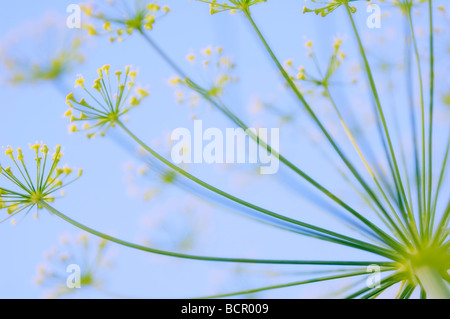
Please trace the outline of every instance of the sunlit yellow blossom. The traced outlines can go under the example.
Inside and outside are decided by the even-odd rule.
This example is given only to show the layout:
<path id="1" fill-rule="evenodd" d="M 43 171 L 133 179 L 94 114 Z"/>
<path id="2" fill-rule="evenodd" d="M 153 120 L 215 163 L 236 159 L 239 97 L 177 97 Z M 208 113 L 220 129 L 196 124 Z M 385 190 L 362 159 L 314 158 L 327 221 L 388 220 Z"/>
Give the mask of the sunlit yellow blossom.
<path id="1" fill-rule="evenodd" d="M 67 96 L 66 103 L 70 103 L 71 109 L 64 114 L 70 118 L 71 124 L 69 127 L 69 132 L 87 131 L 87 137 L 91 138 L 99 134 L 103 136 L 110 127 L 114 127 L 119 122 L 121 117 L 127 113 L 133 108 L 141 104 L 141 101 L 149 95 L 148 91 L 142 88 L 138 88 L 134 90 L 135 80 L 137 72 L 131 69 L 131 66 L 126 66 L 123 77 L 121 71 L 115 71 L 117 83 L 117 90 L 112 90 L 112 86 L 110 76 L 110 65 L 105 65 L 97 70 L 100 78 L 94 80 L 93 88 L 97 93 L 90 93 L 87 88 L 79 84 L 80 78 L 77 81 L 78 86 L 81 86 L 84 92 L 87 93 L 86 98 L 93 101 L 92 103 L 87 101 L 83 98 L 77 101 L 72 93 Z M 135 96 L 132 91 L 135 91 Z"/>
<path id="2" fill-rule="evenodd" d="M 220 12 L 227 11 L 232 11 L 230 12 L 234 13 L 237 11 L 245 11 L 249 10 L 250 6 L 263 2 L 265 2 L 268 0 L 229 0 L 229 2 L 219 2 L 216 0 L 197 0 L 199 1 L 207 3 L 210 5 L 210 13 L 213 14 Z"/>
<path id="3" fill-rule="evenodd" d="M 324 17 L 343 5 L 348 6 L 349 10 L 353 13 L 357 12 L 356 11 L 356 8 L 349 5 L 349 1 L 350 2 L 354 0 L 329 0 L 325 1 L 321 0 L 311 0 L 311 2 L 316 3 L 318 3 L 320 7 L 318 8 L 311 9 L 305 6 L 303 8 L 303 13 L 306 13 L 313 12 L 317 15 Z"/>
<path id="4" fill-rule="evenodd" d="M 25 162 L 25 157 L 21 148 L 17 148 L 17 161 L 13 156 L 14 152 L 12 148 L 8 147 L 5 152 L 12 162 L 14 168 L 18 171 L 14 172 L 11 166 L 7 167 L 0 166 L 0 176 L 5 177 L 0 182 L 0 213 L 4 208 L 8 215 L 3 220 L 10 218 L 24 211 L 28 214 L 35 206 L 38 210 L 42 208 L 42 203 L 47 203 L 54 202 L 55 198 L 54 193 L 60 192 L 65 185 L 70 183 L 74 180 L 66 182 L 66 177 L 72 173 L 72 169 L 66 165 L 61 168 L 58 166 L 63 155 L 61 151 L 61 146 L 56 146 L 54 154 L 49 154 L 49 149 L 45 144 L 39 143 L 35 143 L 29 147 L 33 152 L 35 156 L 36 168 L 29 168 Z M 35 176 L 31 175 L 35 171 Z"/>
<path id="5" fill-rule="evenodd" d="M 91 35 L 109 35 L 111 42 L 117 41 L 122 42 L 125 37 L 132 35 L 135 31 L 142 32 L 145 30 L 152 30 L 156 21 L 170 12 L 170 8 L 166 5 L 162 7 L 156 3 L 149 3 L 145 4 L 143 1 L 135 0 L 118 0 L 110 3 L 110 6 L 98 7 L 90 6 L 83 9 L 84 13 L 93 19 L 94 23 L 98 21 L 101 22 L 101 26 L 96 26 L 93 24 L 84 24 L 84 29 Z M 132 6 L 128 2 L 133 2 Z"/>

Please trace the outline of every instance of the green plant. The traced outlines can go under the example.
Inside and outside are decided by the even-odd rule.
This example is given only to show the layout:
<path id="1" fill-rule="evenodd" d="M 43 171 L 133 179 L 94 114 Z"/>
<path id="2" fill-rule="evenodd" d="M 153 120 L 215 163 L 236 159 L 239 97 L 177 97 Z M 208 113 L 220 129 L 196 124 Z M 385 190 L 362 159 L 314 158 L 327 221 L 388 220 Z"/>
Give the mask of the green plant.
<path id="1" fill-rule="evenodd" d="M 212 296 L 216 298 L 248 294 L 261 291 L 350 277 L 368 275 L 367 266 L 376 265 L 387 274 L 377 287 L 367 286 L 345 296 L 349 298 L 374 298 L 400 282 L 397 298 L 409 298 L 419 286 L 422 298 L 450 298 L 449 288 L 450 250 L 449 232 L 450 202 L 440 211 L 439 202 L 443 196 L 442 187 L 446 176 L 450 139 L 445 142 L 445 155 L 437 169 L 433 165 L 435 90 L 435 77 L 433 13 L 432 1 L 428 0 L 429 26 L 429 92 L 425 91 L 423 64 L 418 48 L 412 12 L 414 6 L 426 1 L 397 1 L 393 3 L 401 9 L 409 29 L 419 86 L 420 134 L 416 133 L 416 114 L 412 93 L 410 97 L 411 139 L 414 145 L 413 174 L 409 170 L 409 164 L 402 142 L 395 141 L 379 91 L 361 36 L 353 17 L 356 11 L 349 0 L 320 1 L 320 8 L 314 9 L 304 8 L 303 13 L 313 12 L 324 17 L 337 9 L 345 11 L 354 35 L 373 103 L 373 112 L 388 168 L 384 170 L 367 152 L 367 145 L 361 145 L 361 138 L 356 135 L 330 89 L 332 76 L 346 58 L 341 48 L 342 39 L 337 39 L 333 46 L 333 53 L 324 73 L 314 53 L 312 42 L 306 42 L 320 75 L 314 76 L 303 67 L 294 68 L 292 61 L 282 64 L 255 21 L 250 8 L 264 0 L 232 0 L 228 3 L 204 0 L 197 0 L 210 4 L 211 14 L 227 11 L 243 15 L 301 108 L 307 113 L 332 150 L 346 167 L 341 172 L 356 189 L 355 193 L 367 202 L 371 215 L 354 208 L 275 149 L 259 136 L 221 100 L 222 87 L 232 79 L 221 75 L 212 87 L 206 87 L 194 81 L 165 53 L 149 35 L 147 31 L 152 29 L 158 13 L 167 14 L 170 10 L 153 3 L 144 6 L 138 0 L 134 13 L 124 18 L 112 18 L 87 6 L 84 11 L 95 20 L 101 21 L 103 30 L 114 35 L 111 40 L 123 40 L 123 35 L 137 33 L 178 74 L 171 82 L 191 90 L 223 114 L 236 126 L 245 130 L 251 139 L 278 159 L 288 170 L 308 183 L 319 193 L 327 198 L 356 220 L 356 225 L 365 238 L 364 240 L 311 224 L 259 206 L 222 190 L 195 176 L 182 167 L 174 164 L 132 132 L 121 118 L 148 96 L 147 90 L 139 88 L 132 92 L 137 74 L 128 67 L 114 73 L 118 84 L 111 81 L 110 67 L 106 65 L 98 70 L 99 79 L 94 80 L 93 90 L 87 89 L 83 77 L 75 81 L 83 89 L 82 93 L 69 93 L 65 102 L 71 107 L 65 114 L 71 121 L 70 132 L 85 130 L 89 139 L 99 132 L 103 136 L 109 128 L 119 128 L 143 150 L 144 155 L 153 158 L 176 174 L 177 178 L 184 178 L 206 190 L 235 204 L 243 210 L 250 210 L 266 223 L 297 234 L 371 253 L 377 256 L 378 260 L 365 261 L 327 260 L 270 260 L 200 256 L 167 251 L 128 242 L 103 233 L 81 224 L 52 207 L 49 195 L 63 187 L 57 178 L 67 171 L 57 168 L 60 151 L 58 147 L 50 172 L 44 177 L 48 148 L 40 150 L 45 157 L 42 169 L 38 150 L 42 145 L 35 146 L 37 160 L 37 182 L 30 178 L 20 150 L 17 158 L 22 168 L 17 163 L 10 148 L 6 150 L 20 174 L 13 174 L 10 168 L 2 168 L 2 175 L 19 187 L 21 191 L 0 188 L 1 207 L 11 216 L 34 207 L 43 208 L 73 225 L 105 240 L 146 252 L 181 258 L 208 261 L 240 263 L 336 266 L 338 270 L 334 269 L 325 275 L 312 279 Z M 332 107 L 344 132 L 366 171 L 361 171 L 318 114 L 316 108 L 302 88 L 304 84 L 311 84 L 322 93 Z M 86 28 L 92 36 L 102 33 L 91 23 Z M 436 170 L 439 176 L 437 182 L 432 175 Z M 429 104 L 425 98 L 428 93 Z"/>

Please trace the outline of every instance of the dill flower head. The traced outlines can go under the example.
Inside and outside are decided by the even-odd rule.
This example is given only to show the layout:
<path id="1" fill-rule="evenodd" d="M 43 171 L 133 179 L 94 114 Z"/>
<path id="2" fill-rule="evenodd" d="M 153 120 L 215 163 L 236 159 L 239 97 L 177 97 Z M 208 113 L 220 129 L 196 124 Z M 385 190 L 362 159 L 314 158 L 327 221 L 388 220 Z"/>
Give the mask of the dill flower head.
<path id="1" fill-rule="evenodd" d="M 355 0 L 337 0 L 325 1 L 311 0 L 311 2 L 320 4 L 320 7 L 312 9 L 308 8 L 304 5 L 303 12 L 304 13 L 314 12 L 317 15 L 324 17 L 335 10 L 342 5 L 348 6 L 351 12 L 354 13 L 356 12 L 356 8 L 351 6 L 349 6 L 349 2 L 353 1 L 357 1 Z"/>
<path id="2" fill-rule="evenodd" d="M 314 76 L 305 70 L 304 66 L 294 67 L 293 60 L 288 60 L 285 64 L 285 70 L 293 81 L 301 81 L 308 82 L 321 87 L 327 88 L 330 84 L 330 78 L 334 75 L 345 59 L 345 54 L 342 49 L 342 45 L 343 41 L 341 38 L 335 38 L 333 45 L 333 51 L 328 61 L 328 64 L 325 70 L 320 70 L 320 66 L 314 52 L 313 47 L 313 42 L 310 40 L 306 40 L 305 47 L 309 50 L 308 55 L 316 64 L 316 66 L 320 72 L 320 76 Z"/>
<path id="3" fill-rule="evenodd" d="M 251 6 L 258 3 L 265 2 L 268 0 L 229 0 L 229 3 L 225 2 L 220 3 L 215 0 L 196 0 L 198 1 L 208 3 L 210 4 L 210 13 L 213 14 L 220 12 L 226 11 L 230 11 L 231 13 L 235 13 L 238 11 L 248 11 L 250 7 Z"/>
<path id="4" fill-rule="evenodd" d="M 188 103 L 192 107 L 196 106 L 200 100 L 200 95 L 218 98 L 222 96 L 226 87 L 230 84 L 235 82 L 239 79 L 231 73 L 235 70 L 235 65 L 231 57 L 224 55 L 224 51 L 222 47 L 216 47 L 208 46 L 202 49 L 200 54 L 189 53 L 186 57 L 187 61 L 194 67 L 200 70 L 200 73 L 204 74 L 207 82 L 203 84 L 201 88 L 188 78 L 184 79 L 175 76 L 169 79 L 169 84 L 176 87 L 187 87 L 191 91 L 195 91 L 190 95 L 186 95 L 183 91 L 179 90 L 176 93 L 178 103 Z"/>
<path id="5" fill-rule="evenodd" d="M 94 80 L 92 88 L 95 92 L 91 93 L 85 86 L 85 82 L 84 78 L 80 76 L 75 82 L 75 87 L 81 87 L 87 95 L 89 102 L 82 98 L 78 101 L 72 92 L 66 96 L 66 102 L 70 107 L 64 114 L 64 116 L 70 118 L 71 124 L 68 132 L 87 131 L 87 138 L 94 137 L 98 132 L 102 137 L 110 127 L 114 127 L 120 119 L 132 109 L 141 104 L 141 101 L 149 95 L 148 91 L 142 88 L 135 88 L 135 80 L 137 72 L 132 70 L 130 66 L 125 67 L 125 72 L 119 71 L 114 72 L 114 75 L 110 75 L 110 65 L 105 65 L 97 70 L 99 77 Z M 111 76 L 116 78 L 117 84 L 113 91 L 111 80 Z"/>
<path id="6" fill-rule="evenodd" d="M 46 144 L 36 143 L 29 146 L 35 156 L 36 167 L 32 168 L 26 165 L 24 156 L 21 148 L 14 150 L 8 146 L 5 151 L 5 155 L 12 162 L 10 166 L 5 166 L 2 162 L 0 165 L 0 174 L 3 178 L 0 187 L 0 211 L 6 211 L 7 216 L 1 220 L 8 219 L 24 211 L 28 214 L 33 208 L 42 209 L 42 202 L 51 203 L 56 199 L 55 194 L 64 195 L 63 188 L 77 179 L 82 176 L 82 170 L 79 170 L 76 176 L 69 181 L 66 181 L 74 175 L 73 170 L 66 165 L 60 167 L 60 162 L 63 155 L 60 145 L 56 146 L 55 150 L 52 154 Z"/>
<path id="7" fill-rule="evenodd" d="M 44 253 L 45 260 L 37 266 L 37 272 L 34 281 L 40 286 L 47 289 L 46 298 L 57 298 L 74 293 L 80 289 L 75 289 L 69 288 L 67 283 L 69 272 L 73 270 L 67 266 L 74 265 L 79 267 L 79 282 L 69 282 L 77 287 L 84 289 L 89 288 L 98 289 L 102 289 L 103 285 L 103 281 L 100 277 L 100 272 L 104 273 L 105 268 L 111 268 L 112 264 L 112 260 L 108 253 L 108 241 L 102 239 L 98 240 L 83 232 L 74 236 L 64 235 L 59 238 L 58 245 L 53 246 Z"/>
<path id="8" fill-rule="evenodd" d="M 14 85 L 24 83 L 33 83 L 41 81 L 45 81 L 54 80 L 69 72 L 76 66 L 84 61 L 84 56 L 81 52 L 81 47 L 83 42 L 81 37 L 68 33 L 63 21 L 54 17 L 47 17 L 42 21 L 25 26 L 19 30 L 15 30 L 9 35 L 1 41 L 0 52 L 0 59 L 5 67 L 5 72 L 6 76 L 3 80 Z"/>
<path id="9" fill-rule="evenodd" d="M 122 42 L 125 36 L 129 36 L 136 30 L 140 32 L 147 30 L 152 30 L 156 21 L 170 12 L 169 6 L 161 6 L 155 2 L 147 2 L 142 0 L 128 1 L 123 0 L 121 1 L 109 1 L 109 6 L 105 6 L 102 10 L 95 8 L 91 4 L 81 6 L 83 12 L 94 20 L 94 22 L 100 22 L 101 26 L 97 26 L 93 24 L 84 24 L 83 28 L 87 31 L 89 35 L 102 35 L 109 34 L 111 42 L 117 41 Z"/>

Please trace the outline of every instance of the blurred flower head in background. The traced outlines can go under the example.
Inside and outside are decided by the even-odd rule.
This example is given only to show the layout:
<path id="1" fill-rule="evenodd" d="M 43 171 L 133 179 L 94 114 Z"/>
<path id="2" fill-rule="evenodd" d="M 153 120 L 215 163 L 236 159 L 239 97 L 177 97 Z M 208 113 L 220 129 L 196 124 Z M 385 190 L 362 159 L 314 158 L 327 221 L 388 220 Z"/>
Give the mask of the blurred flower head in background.
<path id="1" fill-rule="evenodd" d="M 104 4 L 97 7 L 90 3 L 84 4 L 81 8 L 86 15 L 92 19 L 91 23 L 84 23 L 83 28 L 91 35 L 109 35 L 111 42 L 117 41 L 122 42 L 125 37 L 132 35 L 134 31 L 142 32 L 146 30 L 152 30 L 156 21 L 169 13 L 171 9 L 167 6 L 162 6 L 155 2 L 150 2 L 142 0 L 135 0 L 131 1 L 121 0 L 109 0 Z"/>
<path id="2" fill-rule="evenodd" d="M 104 293 L 102 277 L 107 269 L 113 268 L 113 258 L 108 249 L 108 241 L 101 239 L 92 238 L 84 232 L 74 236 L 70 236 L 64 235 L 60 237 L 58 245 L 54 246 L 44 253 L 45 260 L 37 267 L 37 273 L 35 278 L 35 282 L 47 290 L 45 296 L 48 298 L 57 298 L 72 294 L 81 289 L 92 288 Z M 75 266 L 80 270 L 79 283 L 80 289 L 74 289 L 68 286 L 68 277 L 72 268 L 69 266 Z M 77 284 L 73 281 L 72 284 Z"/>
<path id="3" fill-rule="evenodd" d="M 39 21 L 26 24 L 22 27 L 12 31 L 1 41 L 0 50 L 0 61 L 5 68 L 4 77 L 0 78 L 0 81 L 16 85 L 24 83 L 34 83 L 42 81 L 47 81 L 56 80 L 68 73 L 85 60 L 84 54 L 82 54 L 83 38 L 66 27 L 66 23 L 64 19 L 53 14 L 49 14 Z"/>

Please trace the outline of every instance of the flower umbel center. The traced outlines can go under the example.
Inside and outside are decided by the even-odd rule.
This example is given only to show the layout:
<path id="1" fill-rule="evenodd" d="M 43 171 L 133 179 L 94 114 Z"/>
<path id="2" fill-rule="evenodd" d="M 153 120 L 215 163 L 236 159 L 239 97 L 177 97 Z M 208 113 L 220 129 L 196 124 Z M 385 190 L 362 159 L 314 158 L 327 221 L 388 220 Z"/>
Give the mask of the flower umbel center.
<path id="1" fill-rule="evenodd" d="M 30 201 L 34 204 L 38 204 L 38 202 L 42 200 L 44 198 L 43 194 L 39 191 L 32 193 L 30 197 Z"/>

